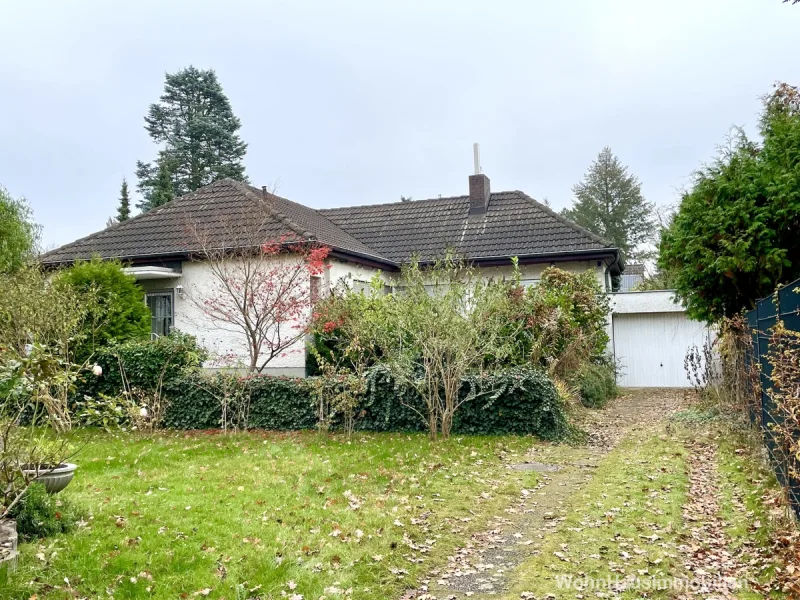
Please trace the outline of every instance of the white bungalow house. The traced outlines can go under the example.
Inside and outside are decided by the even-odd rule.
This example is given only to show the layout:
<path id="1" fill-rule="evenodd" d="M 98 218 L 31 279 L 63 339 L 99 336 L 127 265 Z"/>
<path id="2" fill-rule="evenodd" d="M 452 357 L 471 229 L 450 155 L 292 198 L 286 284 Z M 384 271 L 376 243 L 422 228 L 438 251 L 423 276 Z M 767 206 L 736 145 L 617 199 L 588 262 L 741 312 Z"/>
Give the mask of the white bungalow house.
<path id="1" fill-rule="evenodd" d="M 490 277 L 511 273 L 511 257 L 518 257 L 525 284 L 534 284 L 545 267 L 555 265 L 566 270 L 593 272 L 604 289 L 609 290 L 611 278 L 622 270 L 618 250 L 597 236 L 561 216 L 520 191 L 491 192 L 489 178 L 481 173 L 469 177 L 468 195 L 331 209 L 313 209 L 230 179 L 221 180 L 146 213 L 66 245 L 42 256 L 42 263 L 54 268 L 94 256 L 121 259 L 146 290 L 146 301 L 152 312 L 152 332 L 161 335 L 175 328 L 193 335 L 216 356 L 247 357 L 243 337 L 217 327 L 185 296 L 209 284 L 210 270 L 200 253 L 203 247 L 232 245 L 230 235 L 257 222 L 261 241 L 274 240 L 290 235 L 329 246 L 328 268 L 316 284 L 328 289 L 342 279 L 354 286 L 366 286 L 377 271 L 390 276 L 414 255 L 424 262 L 434 260 L 450 247 Z M 265 373 L 301 376 L 305 375 L 305 356 L 301 341 L 298 348 L 270 361 Z M 205 243 L 199 246 L 197 232 L 201 230 Z"/>

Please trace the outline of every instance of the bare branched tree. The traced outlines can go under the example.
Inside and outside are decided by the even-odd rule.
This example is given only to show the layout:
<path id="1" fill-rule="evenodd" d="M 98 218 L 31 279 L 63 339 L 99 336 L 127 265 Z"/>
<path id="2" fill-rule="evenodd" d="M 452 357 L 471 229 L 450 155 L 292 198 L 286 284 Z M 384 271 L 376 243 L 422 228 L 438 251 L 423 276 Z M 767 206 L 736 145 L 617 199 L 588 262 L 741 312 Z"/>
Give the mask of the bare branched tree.
<path id="1" fill-rule="evenodd" d="M 216 215 L 212 226 L 189 220 L 187 228 L 191 237 L 191 247 L 196 249 L 192 258 L 207 265 L 211 282 L 187 290 L 188 298 L 217 328 L 237 334 L 246 346 L 249 358 L 248 370 L 260 373 L 275 358 L 291 351 L 305 335 L 316 290 L 311 279 L 322 275 L 329 249 L 311 240 L 310 234 L 292 233 L 298 228 L 284 216 L 275 213 L 265 192 L 263 200 L 251 193 L 247 195 L 252 203 L 231 208 L 226 214 Z"/>

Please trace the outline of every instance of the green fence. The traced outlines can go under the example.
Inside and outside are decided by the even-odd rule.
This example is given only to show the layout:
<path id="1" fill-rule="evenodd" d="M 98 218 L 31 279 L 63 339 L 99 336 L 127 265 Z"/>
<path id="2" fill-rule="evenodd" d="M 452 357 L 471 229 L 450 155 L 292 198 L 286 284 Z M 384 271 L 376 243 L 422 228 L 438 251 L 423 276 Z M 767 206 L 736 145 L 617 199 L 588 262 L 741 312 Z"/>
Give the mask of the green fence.
<path id="1" fill-rule="evenodd" d="M 800 480 L 791 475 L 800 471 L 800 465 L 795 457 L 785 450 L 775 437 L 775 426 L 781 423 L 783 418 L 777 409 L 769 391 L 774 387 L 772 381 L 772 366 L 769 360 L 771 328 L 780 320 L 786 328 L 795 331 L 800 331 L 800 278 L 784 287 L 771 296 L 758 301 L 756 308 L 745 314 L 752 334 L 752 352 L 746 359 L 749 367 L 758 365 L 760 390 L 756 390 L 760 397 L 759 405 L 751 409 L 750 419 L 762 428 L 766 447 L 778 480 L 787 489 L 790 502 L 800 518 Z"/>

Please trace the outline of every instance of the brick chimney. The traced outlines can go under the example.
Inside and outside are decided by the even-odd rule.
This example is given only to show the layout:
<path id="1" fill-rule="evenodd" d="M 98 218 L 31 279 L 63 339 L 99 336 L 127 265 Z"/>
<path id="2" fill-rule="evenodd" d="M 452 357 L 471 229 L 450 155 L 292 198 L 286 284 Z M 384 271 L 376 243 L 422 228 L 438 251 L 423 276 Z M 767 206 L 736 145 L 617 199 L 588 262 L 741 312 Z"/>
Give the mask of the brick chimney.
<path id="1" fill-rule="evenodd" d="M 475 143 L 473 146 L 474 156 L 474 174 L 469 176 L 469 191 L 470 203 L 469 216 L 486 214 L 488 209 L 490 198 L 490 180 L 485 174 L 481 173 L 479 144 Z"/>
<path id="2" fill-rule="evenodd" d="M 481 215 L 486 213 L 488 209 L 490 198 L 490 179 L 483 173 L 469 176 L 469 190 L 470 204 L 469 215 Z"/>

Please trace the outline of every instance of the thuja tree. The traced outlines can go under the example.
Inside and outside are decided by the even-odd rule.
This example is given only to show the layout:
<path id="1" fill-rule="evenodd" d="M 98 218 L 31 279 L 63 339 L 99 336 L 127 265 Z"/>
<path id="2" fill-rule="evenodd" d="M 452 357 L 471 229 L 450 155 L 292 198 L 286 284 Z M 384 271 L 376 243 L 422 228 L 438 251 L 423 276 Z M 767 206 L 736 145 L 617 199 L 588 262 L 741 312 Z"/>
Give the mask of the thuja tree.
<path id="1" fill-rule="evenodd" d="M 800 163 L 800 91 L 795 87 L 781 83 L 764 102 L 760 130 L 763 140 L 760 144 L 750 140 L 740 131 L 735 133 L 729 145 L 714 162 L 697 173 L 691 189 L 684 194 L 674 220 L 663 234 L 658 266 L 671 274 L 677 294 L 692 318 L 712 323 L 754 307 L 756 299 L 770 295 L 778 284 L 788 282 L 800 276 Z"/>
<path id="2" fill-rule="evenodd" d="M 328 247 L 286 236 L 279 239 L 255 245 L 246 244 L 239 248 L 216 248 L 207 244 L 198 258 L 204 260 L 209 269 L 212 281 L 202 286 L 193 286 L 189 291 L 189 298 L 218 328 L 235 333 L 246 346 L 249 357 L 248 369 L 260 373 L 274 358 L 296 350 L 298 343 L 306 336 L 315 290 L 311 279 L 322 275 L 327 266 Z"/>
<path id="3" fill-rule="evenodd" d="M 145 292 L 133 276 L 125 273 L 122 269 L 122 264 L 117 260 L 105 260 L 94 256 L 90 261 L 79 261 L 58 275 L 57 279 L 70 286 L 80 295 L 92 295 L 93 301 L 83 322 L 84 334 L 81 339 L 73 344 L 73 355 L 76 361 L 81 362 L 87 359 L 97 350 L 112 343 L 138 339 L 145 339 L 149 338 L 151 323 L 150 312 L 145 303 Z"/>

